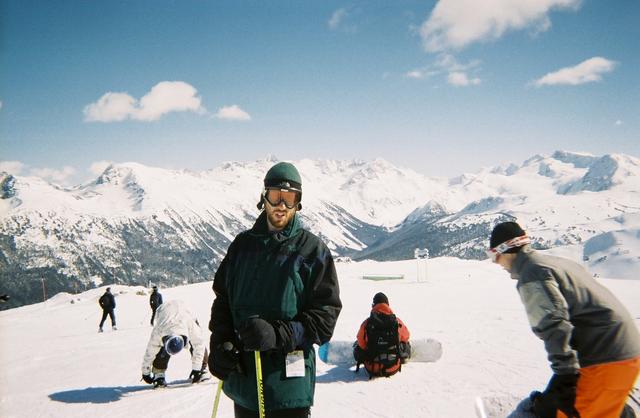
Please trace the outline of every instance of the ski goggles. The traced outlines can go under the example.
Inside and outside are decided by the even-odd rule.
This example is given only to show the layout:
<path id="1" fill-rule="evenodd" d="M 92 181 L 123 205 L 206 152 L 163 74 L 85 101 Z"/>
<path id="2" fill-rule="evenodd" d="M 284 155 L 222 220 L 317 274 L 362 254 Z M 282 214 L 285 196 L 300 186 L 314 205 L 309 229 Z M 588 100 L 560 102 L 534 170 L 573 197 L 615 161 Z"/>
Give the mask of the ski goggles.
<path id="1" fill-rule="evenodd" d="M 512 248 L 519 247 L 532 243 L 529 237 L 525 235 L 521 235 L 523 236 L 516 237 L 486 251 L 487 255 L 493 261 L 491 262 L 496 262 L 498 255 L 502 254 Z"/>
<path id="2" fill-rule="evenodd" d="M 287 209 L 292 209 L 300 203 L 301 199 L 301 192 L 287 189 L 273 188 L 268 188 L 263 191 L 263 196 L 270 205 L 274 207 L 278 206 L 283 202 Z"/>

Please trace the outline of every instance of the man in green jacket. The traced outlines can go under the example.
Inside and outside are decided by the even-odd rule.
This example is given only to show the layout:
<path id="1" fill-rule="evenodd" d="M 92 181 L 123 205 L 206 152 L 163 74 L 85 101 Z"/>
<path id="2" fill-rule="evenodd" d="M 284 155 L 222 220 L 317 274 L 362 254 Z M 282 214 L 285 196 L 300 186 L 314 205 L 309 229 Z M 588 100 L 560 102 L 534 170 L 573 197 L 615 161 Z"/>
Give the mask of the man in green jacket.
<path id="1" fill-rule="evenodd" d="M 261 356 L 265 409 L 269 418 L 292 417 L 308 417 L 313 403 L 315 382 L 315 351 L 312 344 L 323 344 L 331 338 L 341 308 L 338 281 L 332 256 L 325 244 L 316 236 L 302 228 L 297 211 L 301 209 L 302 181 L 297 169 L 290 163 L 281 162 L 273 166 L 266 174 L 258 208 L 264 208 L 252 228 L 239 234 L 231 244 L 215 275 L 213 287 L 216 296 L 212 306 L 209 327 L 211 331 L 209 366 L 211 373 L 224 381 L 224 393 L 234 401 L 235 417 L 257 417 L 258 405 L 254 351 L 261 351 Z"/>
<path id="2" fill-rule="evenodd" d="M 517 288 L 526 311 L 532 330 L 544 343 L 552 369 L 553 375 L 545 391 L 533 393 L 534 411 L 537 417 L 589 417 L 618 418 L 640 371 L 640 334 L 633 319 L 625 308 L 609 290 L 598 282 L 580 265 L 570 260 L 541 254 L 529 247 L 530 239 L 516 222 L 505 222 L 495 226 L 491 234 L 489 255 L 517 281 Z"/>

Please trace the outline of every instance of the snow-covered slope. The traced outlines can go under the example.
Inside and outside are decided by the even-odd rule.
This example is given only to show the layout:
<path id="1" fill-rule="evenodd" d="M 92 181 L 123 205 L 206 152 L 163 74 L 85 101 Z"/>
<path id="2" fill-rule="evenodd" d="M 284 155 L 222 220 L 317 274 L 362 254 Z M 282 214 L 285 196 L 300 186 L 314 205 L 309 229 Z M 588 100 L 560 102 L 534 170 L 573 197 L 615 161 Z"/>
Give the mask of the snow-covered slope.
<path id="1" fill-rule="evenodd" d="M 368 380 L 366 373 L 319 363 L 313 417 L 376 417 L 411 418 L 474 417 L 474 398 L 479 395 L 489 401 L 491 418 L 506 418 L 520 400 L 536 389 L 541 391 L 551 375 L 543 345 L 531 332 L 513 281 L 498 267 L 486 261 L 439 258 L 428 260 L 427 281 L 416 283 L 416 261 L 337 263 L 343 307 L 334 335 L 335 340 L 354 340 L 361 321 L 368 316 L 372 296 L 380 290 L 386 293 L 395 312 L 409 328 L 412 339 L 433 338 L 443 343 L 443 356 L 436 363 L 408 363 L 393 378 Z M 115 285 L 112 289 L 116 295 L 118 330 L 97 334 L 100 311 L 96 302 L 104 288 L 77 294 L 59 294 L 46 302 L 0 312 L 0 417 L 129 418 L 186 418 L 210 416 L 218 381 L 188 387 L 153 391 L 139 379 L 142 359 L 150 332 L 148 296 L 144 288 Z M 203 324 L 208 323 L 213 295 L 210 282 L 161 290 L 165 300 L 180 299 L 186 301 Z M 640 319 L 640 281 L 611 280 L 600 278 L 601 282 L 620 298 L 638 323 Z M 185 381 L 192 367 L 187 353 L 172 358 L 168 370 L 169 381 Z M 364 274 L 403 274 L 405 279 L 382 282 L 360 279 Z M 218 417 L 233 417 L 233 404 L 223 395 Z"/>
<path id="2" fill-rule="evenodd" d="M 304 160 L 294 162 L 303 176 L 303 209 L 300 214 L 308 228 L 322 237 L 336 254 L 361 259 L 396 260 L 411 258 L 416 247 L 429 248 L 430 254 L 482 259 L 489 231 L 496 221 L 517 218 L 541 249 L 561 245 L 580 245 L 604 233 L 637 230 L 640 226 L 640 160 L 631 156 L 615 154 L 599 156 L 559 151 L 550 156 L 536 155 L 520 164 L 490 168 L 451 179 L 428 178 L 410 170 L 399 168 L 380 158 L 372 161 Z M 154 168 L 135 163 L 112 164 L 93 182 L 65 189 L 33 177 L 19 177 L 0 173 L 0 283 L 33 301 L 41 293 L 40 279 L 44 277 L 52 292 L 88 288 L 103 281 L 134 284 L 195 282 L 210 279 L 234 235 L 251 226 L 258 213 L 256 206 L 264 174 L 278 158 L 272 157 L 252 162 L 230 162 L 203 172 Z M 636 246 L 638 238 L 630 232 L 624 242 Z M 598 268 L 604 268 L 611 259 L 599 257 Z"/>

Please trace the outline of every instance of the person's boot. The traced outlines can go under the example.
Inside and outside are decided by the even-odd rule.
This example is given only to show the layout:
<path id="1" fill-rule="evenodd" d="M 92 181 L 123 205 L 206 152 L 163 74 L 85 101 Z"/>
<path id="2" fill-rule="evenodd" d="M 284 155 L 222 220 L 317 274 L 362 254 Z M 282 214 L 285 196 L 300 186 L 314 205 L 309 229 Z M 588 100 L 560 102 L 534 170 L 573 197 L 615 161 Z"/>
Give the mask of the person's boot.
<path id="1" fill-rule="evenodd" d="M 112 331 L 113 329 L 114 331 L 118 329 L 117 328 L 114 324 L 112 327 Z"/>
<path id="2" fill-rule="evenodd" d="M 207 380 L 211 378 L 211 374 L 208 373 L 207 366 L 205 365 L 203 365 L 201 369 L 202 375 L 201 379 L 199 380 L 202 381 Z"/>
<path id="3" fill-rule="evenodd" d="M 101 333 L 104 332 L 102 327 L 99 327 L 99 331 L 97 332 Z"/>
<path id="4" fill-rule="evenodd" d="M 167 385 L 165 379 L 164 372 L 157 372 L 159 373 L 154 373 L 154 380 L 153 382 L 154 388 L 162 387 L 166 387 Z"/>

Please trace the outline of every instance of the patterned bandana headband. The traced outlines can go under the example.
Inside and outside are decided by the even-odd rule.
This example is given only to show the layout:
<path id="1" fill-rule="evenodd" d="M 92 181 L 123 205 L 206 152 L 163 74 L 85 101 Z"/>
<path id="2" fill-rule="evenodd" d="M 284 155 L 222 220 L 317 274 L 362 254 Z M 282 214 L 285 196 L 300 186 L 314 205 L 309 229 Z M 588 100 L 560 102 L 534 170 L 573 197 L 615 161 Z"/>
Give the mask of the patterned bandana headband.
<path id="1" fill-rule="evenodd" d="M 494 263 L 496 259 L 499 254 L 502 254 L 512 248 L 519 247 L 531 243 L 530 239 L 526 234 L 521 236 L 517 237 L 502 243 L 495 247 L 488 250 L 487 253 Z"/>

